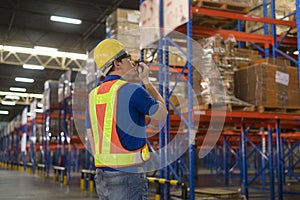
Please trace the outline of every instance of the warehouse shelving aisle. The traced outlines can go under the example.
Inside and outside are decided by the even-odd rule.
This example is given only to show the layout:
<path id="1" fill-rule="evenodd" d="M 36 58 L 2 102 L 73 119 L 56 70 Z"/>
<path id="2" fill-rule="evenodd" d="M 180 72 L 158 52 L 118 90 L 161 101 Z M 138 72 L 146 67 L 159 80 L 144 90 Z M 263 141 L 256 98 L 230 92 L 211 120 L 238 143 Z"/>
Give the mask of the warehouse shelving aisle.
<path id="1" fill-rule="evenodd" d="M 274 199 L 278 196 L 281 200 L 288 192 L 284 192 L 283 187 L 286 173 L 280 174 L 289 168 L 285 167 L 284 160 L 292 154 L 291 150 L 297 148 L 298 143 L 296 142 L 283 147 L 291 149 L 287 153 L 283 151 L 281 144 L 283 139 L 287 137 L 286 132 L 281 135 L 281 130 L 288 125 L 289 128 L 295 129 L 299 128 L 299 122 L 300 116 L 294 112 L 287 113 L 282 115 L 277 113 L 269 114 L 258 112 L 246 112 L 226 111 L 226 115 L 232 117 L 225 120 L 225 128 L 239 126 L 239 132 L 231 134 L 223 130 L 219 143 L 222 153 L 219 158 L 223 161 L 221 171 L 225 177 L 225 186 L 232 181 L 232 177 L 234 168 L 240 171 L 240 179 L 243 188 L 242 193 L 247 197 L 254 197 L 249 194 L 249 190 L 256 179 L 262 178 L 263 186 L 258 186 L 258 188 L 269 191 L 264 198 Z M 279 56 L 289 59 L 297 66 L 299 66 L 299 61 L 284 53 L 279 49 L 281 45 L 297 47 L 297 39 L 276 35 L 276 25 L 282 25 L 288 27 L 299 27 L 299 1 L 296 2 L 296 22 L 279 19 L 275 19 L 275 0 L 269 2 L 263 1 L 264 10 L 271 6 L 271 18 L 266 14 L 262 17 L 253 16 L 245 14 L 237 13 L 200 7 L 193 7 L 190 5 L 191 16 L 195 16 L 199 15 L 206 16 L 220 17 L 238 20 L 238 31 L 226 30 L 203 27 L 192 26 L 191 22 L 176 29 L 178 31 L 184 34 L 189 38 L 196 36 L 209 37 L 218 34 L 225 39 L 232 34 L 238 42 L 249 42 L 267 57 L 271 55 L 275 58 Z M 265 30 L 264 34 L 246 33 L 241 28 L 242 21 L 251 21 L 265 23 L 264 28 L 269 23 L 274 31 L 270 34 Z M 185 162 L 189 167 L 188 177 L 189 187 L 189 199 L 195 199 L 194 176 L 193 172 L 195 172 L 193 144 L 189 149 L 189 162 Z M 168 68 L 168 52 L 159 51 L 159 65 L 164 65 L 163 70 L 167 72 Z M 193 110 L 194 113 L 202 113 L 200 123 L 203 123 L 203 119 L 211 114 L 209 110 L 195 109 L 189 107 L 189 111 Z M 169 124 L 166 124 L 165 131 L 159 140 L 162 148 L 165 145 L 161 142 L 167 141 L 163 136 L 168 138 L 170 134 Z M 226 157 L 233 150 L 230 146 L 229 142 L 232 142 L 235 147 L 235 156 L 236 162 Z M 171 172 L 166 168 L 161 170 L 160 177 L 168 179 Z M 160 40 L 158 49 L 167 49 L 166 37 Z M 257 129 L 261 129 L 264 134 L 260 137 L 260 131 L 253 137 L 251 132 L 254 126 Z M 252 168 L 255 172 L 255 176 L 250 179 L 249 162 L 254 162 Z M 169 190 L 162 190 L 161 196 L 166 195 L 167 200 L 169 197 Z M 188 81 L 192 84 L 192 72 L 188 71 Z M 168 88 L 168 76 L 164 76 L 163 82 Z M 164 91 L 166 102 L 168 102 L 168 91 Z M 288 165 L 293 167 L 297 165 L 297 161 L 292 162 Z M 290 171 L 289 176 L 293 177 L 297 180 L 299 179 Z M 171 123 L 174 123 L 174 117 L 178 117 L 180 122 L 180 117 L 176 116 L 171 116 Z M 187 51 L 187 56 L 191 56 L 191 51 Z M 192 101 L 189 97 L 189 105 L 193 105 Z M 292 133 L 293 137 L 297 138 L 297 133 Z M 198 129 L 197 137 L 202 135 Z M 161 59 L 163 54 L 166 60 Z M 215 3 L 210 1 L 205 1 L 213 4 Z M 262 44 L 263 48 L 259 45 L 255 44 Z M 265 141 L 275 141 L 268 143 Z M 253 149 L 249 151 L 251 145 Z M 229 166 L 229 162 L 234 162 Z M 232 140 L 233 136 L 237 139 Z M 185 177 L 179 177 L 180 180 Z M 203 138 L 198 141 L 202 142 Z M 188 61 L 193 59 L 190 57 Z M 266 108 L 263 112 L 267 112 Z M 267 183 L 269 187 L 265 187 Z M 161 5 L 164 2 L 160 1 Z M 204 122 L 205 124 L 211 121 Z M 191 122 L 193 120 L 186 120 Z M 253 116 L 256 116 L 254 120 Z"/>

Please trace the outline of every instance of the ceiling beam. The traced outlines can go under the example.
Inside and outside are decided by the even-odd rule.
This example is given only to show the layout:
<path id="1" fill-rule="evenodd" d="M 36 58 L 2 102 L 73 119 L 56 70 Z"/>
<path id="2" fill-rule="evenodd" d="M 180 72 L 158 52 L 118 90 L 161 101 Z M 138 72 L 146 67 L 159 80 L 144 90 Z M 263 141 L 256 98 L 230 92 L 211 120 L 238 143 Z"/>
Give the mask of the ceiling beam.
<path id="1" fill-rule="evenodd" d="M 0 91 L 0 102 L 4 101 L 3 100 L 15 102 L 16 105 L 30 105 L 30 102 L 34 99 L 36 99 L 40 101 L 43 99 L 43 94 L 24 93 L 14 92 L 12 92 Z M 13 96 L 19 96 L 20 98 L 19 100 L 15 99 L 8 99 L 4 96 L 8 96 L 6 95 Z"/>
<path id="2" fill-rule="evenodd" d="M 72 53 L 63 52 L 59 52 L 58 51 L 57 56 L 44 54 L 40 54 L 32 52 L 33 53 L 29 52 L 34 49 L 28 48 L 23 48 L 21 49 L 28 50 L 28 52 L 21 51 L 11 51 L 7 50 L 0 45 L 0 63 L 7 64 L 19 65 L 28 64 L 42 65 L 46 68 L 50 69 L 69 70 L 71 67 L 73 71 L 79 71 L 84 67 L 87 58 L 83 59 L 84 58 L 78 59 L 80 55 L 84 55 L 82 54 L 76 54 L 74 53 L 73 57 L 68 57 L 68 55 L 72 56 Z M 78 55 L 78 58 L 76 58 L 76 55 Z"/>

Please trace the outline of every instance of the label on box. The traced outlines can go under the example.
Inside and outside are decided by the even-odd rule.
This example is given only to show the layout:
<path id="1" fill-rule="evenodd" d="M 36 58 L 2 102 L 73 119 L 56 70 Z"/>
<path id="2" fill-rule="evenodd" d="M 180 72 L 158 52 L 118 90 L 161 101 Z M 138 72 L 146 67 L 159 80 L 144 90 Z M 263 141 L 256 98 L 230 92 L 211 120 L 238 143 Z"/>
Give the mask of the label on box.
<path id="1" fill-rule="evenodd" d="M 130 13 L 128 13 L 127 18 L 128 22 L 137 23 L 139 23 L 139 15 Z"/>
<path id="2" fill-rule="evenodd" d="M 289 74 L 278 71 L 276 71 L 275 79 L 276 83 L 278 83 L 282 84 L 286 86 L 288 86 L 289 82 Z"/>

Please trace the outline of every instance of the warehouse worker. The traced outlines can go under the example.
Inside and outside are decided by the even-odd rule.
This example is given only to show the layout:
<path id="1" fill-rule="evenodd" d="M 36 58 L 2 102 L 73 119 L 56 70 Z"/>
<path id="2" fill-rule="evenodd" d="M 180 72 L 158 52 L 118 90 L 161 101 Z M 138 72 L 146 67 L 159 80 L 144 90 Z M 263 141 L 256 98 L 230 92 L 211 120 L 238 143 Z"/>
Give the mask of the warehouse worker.
<path id="1" fill-rule="evenodd" d="M 147 199 L 147 193 L 148 184 L 145 172 L 143 170 L 143 165 L 150 157 L 150 155 L 146 140 L 145 116 L 148 115 L 152 118 L 158 120 L 164 120 L 167 115 L 167 111 L 164 100 L 157 90 L 153 86 L 149 80 L 149 69 L 146 64 L 140 63 L 139 67 L 135 67 L 131 60 L 131 56 L 127 53 L 123 44 L 114 39 L 105 39 L 97 45 L 94 51 L 94 59 L 99 69 L 106 77 L 102 84 L 94 89 L 89 93 L 88 108 L 90 127 L 88 134 L 89 138 L 92 142 L 96 173 L 95 179 L 97 192 L 101 200 L 142 200 Z M 135 83 L 129 83 L 122 77 L 136 69 L 139 78 L 143 84 L 144 88 Z"/>

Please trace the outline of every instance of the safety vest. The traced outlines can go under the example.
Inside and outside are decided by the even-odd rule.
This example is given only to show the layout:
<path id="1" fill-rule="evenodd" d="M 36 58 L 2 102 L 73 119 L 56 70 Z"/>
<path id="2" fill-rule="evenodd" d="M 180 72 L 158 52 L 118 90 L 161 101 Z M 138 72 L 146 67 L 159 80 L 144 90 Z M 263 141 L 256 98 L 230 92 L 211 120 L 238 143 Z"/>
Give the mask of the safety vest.
<path id="1" fill-rule="evenodd" d="M 121 143 L 116 130 L 116 115 L 117 95 L 118 91 L 123 85 L 127 83 L 126 81 L 118 79 L 118 80 L 109 81 L 102 84 L 91 91 L 89 95 L 89 114 L 95 147 L 94 148 L 94 158 L 96 167 L 107 167 L 116 168 L 137 165 L 143 163 L 150 158 L 150 155 L 147 143 L 142 148 L 135 150 L 131 151 L 124 148 Z"/>

